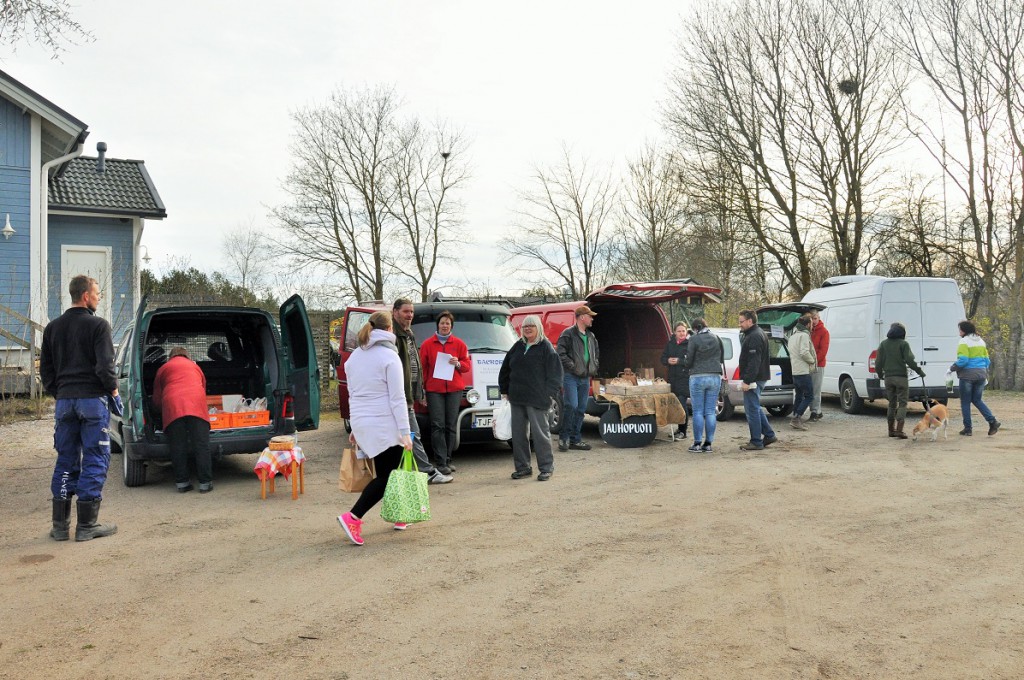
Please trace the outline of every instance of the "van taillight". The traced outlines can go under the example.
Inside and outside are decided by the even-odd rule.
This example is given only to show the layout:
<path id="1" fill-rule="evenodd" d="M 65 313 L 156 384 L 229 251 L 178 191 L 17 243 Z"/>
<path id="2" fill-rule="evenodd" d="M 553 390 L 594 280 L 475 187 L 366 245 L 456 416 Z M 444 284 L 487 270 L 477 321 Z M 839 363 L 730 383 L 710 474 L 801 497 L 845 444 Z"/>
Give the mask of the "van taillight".
<path id="1" fill-rule="evenodd" d="M 877 373 L 875 364 L 877 355 L 877 350 L 873 350 L 869 356 L 868 361 L 868 370 L 873 373 Z"/>
<path id="2" fill-rule="evenodd" d="M 287 419 L 294 419 L 294 399 L 290 393 L 285 395 L 282 401 L 282 406 L 281 417 Z"/>
<path id="3" fill-rule="evenodd" d="M 740 370 L 738 366 L 737 367 L 734 371 L 732 378 L 732 380 L 740 380 Z"/>

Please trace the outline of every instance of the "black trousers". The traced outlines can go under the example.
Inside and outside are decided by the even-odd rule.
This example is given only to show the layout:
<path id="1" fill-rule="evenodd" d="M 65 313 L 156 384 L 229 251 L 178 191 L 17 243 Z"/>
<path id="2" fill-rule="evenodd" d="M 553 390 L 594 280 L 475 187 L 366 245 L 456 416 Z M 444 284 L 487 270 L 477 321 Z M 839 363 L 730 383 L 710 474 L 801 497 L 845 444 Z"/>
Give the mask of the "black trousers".
<path id="1" fill-rule="evenodd" d="M 200 484 L 212 482 L 212 465 L 209 444 L 210 423 L 204 419 L 193 416 L 182 416 L 166 426 L 165 431 L 168 441 L 175 481 L 179 486 L 190 482 L 189 461 L 194 458 L 197 476 Z"/>
<path id="2" fill-rule="evenodd" d="M 367 512 L 373 508 L 383 497 L 389 477 L 391 471 L 397 469 L 400 464 L 404 451 L 402 446 L 397 445 L 383 451 L 373 458 L 376 476 L 365 488 L 351 509 L 351 513 L 358 518 L 363 518 Z"/>

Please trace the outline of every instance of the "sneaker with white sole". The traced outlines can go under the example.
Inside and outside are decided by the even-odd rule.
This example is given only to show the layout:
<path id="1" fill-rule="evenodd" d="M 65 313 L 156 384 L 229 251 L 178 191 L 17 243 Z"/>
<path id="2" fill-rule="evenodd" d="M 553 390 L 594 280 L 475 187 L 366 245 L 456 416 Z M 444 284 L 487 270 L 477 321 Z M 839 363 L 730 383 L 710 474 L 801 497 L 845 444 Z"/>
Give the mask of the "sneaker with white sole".
<path id="1" fill-rule="evenodd" d="M 453 477 L 450 475 L 446 475 L 442 473 L 438 470 L 434 470 L 436 471 L 428 478 L 428 484 L 445 484 L 449 483 L 453 481 Z"/>
<path id="2" fill-rule="evenodd" d="M 688 448 L 688 452 L 697 453 L 702 452 L 702 444 L 698 443 L 694 443 Z"/>
<path id="3" fill-rule="evenodd" d="M 342 527 L 349 538 L 355 545 L 363 545 L 364 542 L 361 536 L 361 529 L 363 524 L 363 520 L 356 518 L 351 512 L 347 512 L 337 517 L 337 520 Z"/>
<path id="4" fill-rule="evenodd" d="M 401 531 L 405 531 L 408 527 L 408 523 L 397 522 L 393 525 L 394 530 Z"/>

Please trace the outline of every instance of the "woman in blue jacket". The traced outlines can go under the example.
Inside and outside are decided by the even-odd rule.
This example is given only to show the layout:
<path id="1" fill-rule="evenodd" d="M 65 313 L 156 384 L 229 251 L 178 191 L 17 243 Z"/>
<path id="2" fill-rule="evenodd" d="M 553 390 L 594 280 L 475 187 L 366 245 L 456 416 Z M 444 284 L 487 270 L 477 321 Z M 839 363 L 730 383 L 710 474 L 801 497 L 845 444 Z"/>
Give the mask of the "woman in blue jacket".
<path id="1" fill-rule="evenodd" d="M 958 323 L 958 328 L 961 338 L 957 352 L 957 360 L 949 369 L 958 373 L 962 409 L 963 427 L 959 434 L 965 436 L 972 436 L 971 405 L 976 406 L 983 417 L 989 424 L 988 436 L 994 435 L 999 429 L 1001 425 L 981 398 L 987 381 L 990 362 L 986 344 L 977 334 L 975 325 L 970 321 L 965 320 Z"/>

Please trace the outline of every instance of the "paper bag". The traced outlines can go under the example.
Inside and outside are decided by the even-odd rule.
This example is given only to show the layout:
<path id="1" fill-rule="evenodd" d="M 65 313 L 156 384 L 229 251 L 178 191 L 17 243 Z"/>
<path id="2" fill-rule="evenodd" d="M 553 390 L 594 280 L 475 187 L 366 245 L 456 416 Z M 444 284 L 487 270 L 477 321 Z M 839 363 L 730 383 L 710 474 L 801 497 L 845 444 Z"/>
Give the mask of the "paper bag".
<path id="1" fill-rule="evenodd" d="M 345 447 L 341 460 L 338 485 L 340 490 L 346 492 L 362 492 L 371 480 L 375 478 L 374 460 L 366 458 L 357 458 L 354 449 Z"/>

